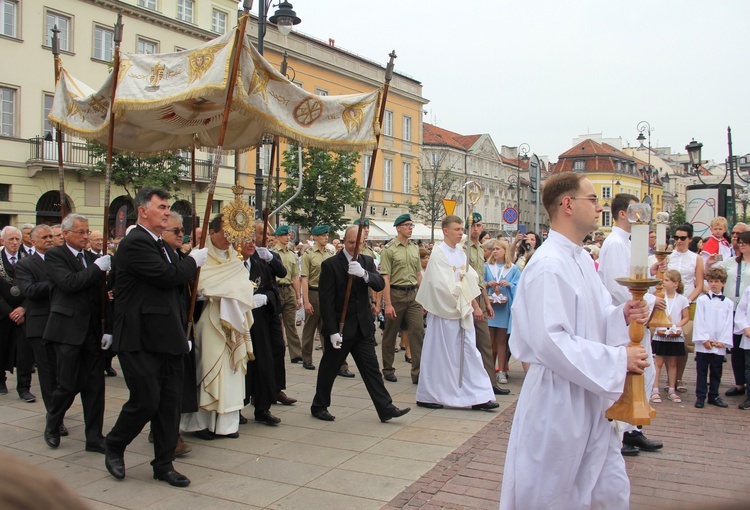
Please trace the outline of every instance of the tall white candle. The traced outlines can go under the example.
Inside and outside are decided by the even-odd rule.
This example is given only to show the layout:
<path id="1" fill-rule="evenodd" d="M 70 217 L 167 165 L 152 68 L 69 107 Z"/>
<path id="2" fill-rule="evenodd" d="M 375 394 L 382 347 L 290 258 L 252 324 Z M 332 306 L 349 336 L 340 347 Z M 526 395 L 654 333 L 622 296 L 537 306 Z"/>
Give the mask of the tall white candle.
<path id="1" fill-rule="evenodd" d="M 634 279 L 644 279 L 648 277 L 648 243 L 649 227 L 647 223 L 636 223 L 631 225 L 631 257 L 630 276 Z"/>
<path id="2" fill-rule="evenodd" d="M 666 233 L 667 225 L 663 223 L 656 223 L 656 251 L 666 251 Z"/>

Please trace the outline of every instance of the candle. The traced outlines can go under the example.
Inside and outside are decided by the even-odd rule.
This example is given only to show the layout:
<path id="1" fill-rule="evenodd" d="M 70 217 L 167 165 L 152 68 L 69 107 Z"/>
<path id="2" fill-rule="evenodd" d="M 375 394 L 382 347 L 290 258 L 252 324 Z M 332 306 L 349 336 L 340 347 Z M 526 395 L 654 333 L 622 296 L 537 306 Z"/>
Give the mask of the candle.
<path id="1" fill-rule="evenodd" d="M 641 203 L 635 203 L 628 207 L 627 215 L 628 219 L 631 224 L 631 246 L 630 277 L 633 279 L 645 279 L 649 277 L 648 272 L 648 243 L 649 227 L 648 222 L 651 214 L 650 205 Z"/>
<path id="2" fill-rule="evenodd" d="M 666 251 L 667 243 L 667 229 L 669 222 L 669 213 L 665 212 L 661 212 L 656 215 L 657 224 L 656 227 L 656 251 Z"/>

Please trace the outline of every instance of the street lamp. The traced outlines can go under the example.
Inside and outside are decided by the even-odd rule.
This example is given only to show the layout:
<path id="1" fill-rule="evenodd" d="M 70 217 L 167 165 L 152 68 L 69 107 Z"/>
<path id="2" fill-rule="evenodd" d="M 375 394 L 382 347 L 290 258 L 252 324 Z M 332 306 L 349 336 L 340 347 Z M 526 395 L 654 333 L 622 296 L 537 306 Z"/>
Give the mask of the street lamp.
<path id="1" fill-rule="evenodd" d="M 526 143 L 523 143 L 518 146 L 517 151 L 517 166 L 517 172 L 516 176 L 515 183 L 517 187 L 517 202 L 516 206 L 518 210 L 519 217 L 520 219 L 520 193 L 521 195 L 520 166 L 521 160 L 527 161 L 529 158 L 528 154 L 530 150 L 530 146 Z M 508 178 L 509 185 L 509 189 L 512 190 L 513 186 L 512 176 Z"/>
<path id="2" fill-rule="evenodd" d="M 649 122 L 645 121 L 641 121 L 637 126 L 639 134 L 636 140 L 640 143 L 639 149 L 643 149 L 646 148 L 643 143 L 646 139 L 644 132 L 648 134 L 648 167 L 646 173 L 648 186 L 647 193 L 648 201 L 644 200 L 652 206 L 651 209 L 653 216 L 653 207 L 651 193 L 651 185 L 653 173 L 651 166 L 651 133 L 652 129 Z"/>

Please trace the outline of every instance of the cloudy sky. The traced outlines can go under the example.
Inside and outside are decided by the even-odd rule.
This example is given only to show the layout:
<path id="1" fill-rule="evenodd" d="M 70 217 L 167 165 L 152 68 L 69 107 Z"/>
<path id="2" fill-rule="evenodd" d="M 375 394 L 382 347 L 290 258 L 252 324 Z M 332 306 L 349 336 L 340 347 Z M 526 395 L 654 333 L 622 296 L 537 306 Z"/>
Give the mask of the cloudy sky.
<path id="1" fill-rule="evenodd" d="M 652 146 L 668 146 L 681 153 L 692 137 L 704 144 L 703 157 L 721 162 L 727 156 L 726 127 L 732 126 L 734 154 L 750 153 L 750 65 L 746 62 L 750 39 L 746 24 L 750 16 L 750 0 L 487 0 L 480 2 L 433 0 L 291 0 L 302 22 L 296 29 L 324 41 L 335 39 L 336 46 L 385 64 L 392 49 L 397 51 L 396 69 L 422 82 L 424 98 L 429 99 L 425 121 L 462 134 L 489 133 L 497 146 L 528 143 L 534 152 L 556 162 L 558 155 L 571 147 L 571 140 L 579 134 L 598 133 L 623 140 L 623 146 L 636 145 L 637 124 L 644 119 L 652 125 Z"/>

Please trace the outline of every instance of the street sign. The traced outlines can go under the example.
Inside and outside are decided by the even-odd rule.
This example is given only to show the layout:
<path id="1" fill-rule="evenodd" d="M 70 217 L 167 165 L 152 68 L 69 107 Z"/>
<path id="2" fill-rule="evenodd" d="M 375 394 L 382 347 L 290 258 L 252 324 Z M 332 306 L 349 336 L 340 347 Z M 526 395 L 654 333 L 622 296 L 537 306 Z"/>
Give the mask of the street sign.
<path id="1" fill-rule="evenodd" d="M 503 211 L 503 219 L 506 224 L 515 224 L 518 219 L 518 212 L 515 208 L 509 207 Z"/>
<path id="2" fill-rule="evenodd" d="M 456 200 L 448 199 L 443 199 L 442 202 L 447 215 L 453 215 L 457 202 Z"/>

